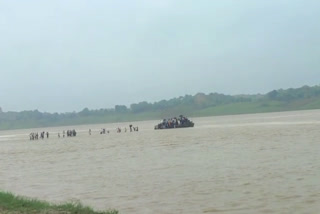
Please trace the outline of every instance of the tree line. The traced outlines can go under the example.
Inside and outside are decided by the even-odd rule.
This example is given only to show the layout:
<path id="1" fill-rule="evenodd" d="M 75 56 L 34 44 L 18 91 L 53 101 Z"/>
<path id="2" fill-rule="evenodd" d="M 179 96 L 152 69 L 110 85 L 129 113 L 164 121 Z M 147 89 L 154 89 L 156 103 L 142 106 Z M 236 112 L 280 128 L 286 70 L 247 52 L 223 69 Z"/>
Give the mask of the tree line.
<path id="1" fill-rule="evenodd" d="M 124 105 L 117 105 L 113 108 L 107 109 L 108 108 L 92 110 L 85 108 L 81 112 L 58 113 L 51 113 L 41 112 L 37 110 L 16 112 L 5 112 L 0 108 L 0 129 L 5 129 L 26 128 L 48 126 L 71 125 L 91 123 L 122 122 L 127 121 L 151 119 L 161 119 L 161 117 L 166 117 L 175 116 L 181 114 L 196 116 L 198 111 L 219 106 L 230 105 L 238 103 L 246 103 L 261 102 L 265 103 L 274 101 L 288 103 L 299 100 L 320 99 L 320 86 L 304 86 L 300 88 L 281 89 L 268 92 L 270 93 L 251 95 L 236 95 L 234 96 L 215 93 L 206 94 L 202 93 L 198 93 L 195 95 L 187 95 L 167 100 L 162 100 L 157 102 L 151 103 L 145 101 L 132 104 L 128 107 Z"/>

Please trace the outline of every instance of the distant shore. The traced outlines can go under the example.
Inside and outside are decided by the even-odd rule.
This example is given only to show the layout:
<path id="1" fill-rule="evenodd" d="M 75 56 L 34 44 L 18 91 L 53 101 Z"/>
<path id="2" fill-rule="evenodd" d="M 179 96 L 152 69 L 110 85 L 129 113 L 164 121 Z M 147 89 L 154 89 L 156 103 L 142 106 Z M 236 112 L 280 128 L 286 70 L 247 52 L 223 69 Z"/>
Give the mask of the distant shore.
<path id="1" fill-rule="evenodd" d="M 214 93 L 208 94 L 199 93 L 193 96 L 189 95 L 182 97 L 165 100 L 153 103 L 141 102 L 137 104 L 133 104 L 129 107 L 122 105 L 116 105 L 115 108 L 109 109 L 90 110 L 86 108 L 79 112 L 63 113 L 51 113 L 41 112 L 37 110 L 17 112 L 4 112 L 0 110 L 0 130 L 8 130 L 34 128 L 68 126 L 125 122 L 133 122 L 149 120 L 158 120 L 175 117 L 182 115 L 189 117 L 201 117 L 246 114 L 276 112 L 304 110 L 320 109 L 320 86 L 304 86 L 296 89 L 278 90 L 272 91 L 264 95 L 240 95 L 234 96 Z"/>
<path id="2" fill-rule="evenodd" d="M 94 211 L 91 207 L 85 206 L 78 202 L 74 203 L 54 204 L 47 202 L 20 196 L 16 196 L 11 193 L 0 191 L 0 213 L 13 214 L 22 214 L 26 213 L 31 214 L 43 213 L 58 214 L 118 214 L 118 211 L 114 210 L 102 211 Z"/>

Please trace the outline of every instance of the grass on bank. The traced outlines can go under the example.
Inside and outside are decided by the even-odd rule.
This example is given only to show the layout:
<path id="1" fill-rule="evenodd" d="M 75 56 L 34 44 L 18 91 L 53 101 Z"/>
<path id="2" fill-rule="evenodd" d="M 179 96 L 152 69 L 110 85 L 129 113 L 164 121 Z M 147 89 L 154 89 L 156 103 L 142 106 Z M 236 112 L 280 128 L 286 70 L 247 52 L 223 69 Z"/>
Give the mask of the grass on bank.
<path id="1" fill-rule="evenodd" d="M 271 101 L 265 102 L 261 101 L 253 102 L 242 102 L 223 105 L 216 106 L 207 108 L 194 112 L 191 116 L 215 116 L 228 115 L 247 114 L 262 113 L 277 112 L 290 111 L 305 110 L 320 109 L 320 99 L 305 99 L 303 100 L 298 100 L 290 102 L 276 101 Z"/>
<path id="2" fill-rule="evenodd" d="M 74 203 L 67 203 L 58 205 L 39 200 L 26 198 L 27 197 L 16 196 L 11 193 L 4 192 L 0 192 L 0 213 L 15 214 L 20 214 L 24 213 L 37 214 L 39 213 L 44 214 L 118 214 L 118 211 L 114 210 L 104 211 L 94 211 L 91 207 L 85 206 L 78 202 Z"/>

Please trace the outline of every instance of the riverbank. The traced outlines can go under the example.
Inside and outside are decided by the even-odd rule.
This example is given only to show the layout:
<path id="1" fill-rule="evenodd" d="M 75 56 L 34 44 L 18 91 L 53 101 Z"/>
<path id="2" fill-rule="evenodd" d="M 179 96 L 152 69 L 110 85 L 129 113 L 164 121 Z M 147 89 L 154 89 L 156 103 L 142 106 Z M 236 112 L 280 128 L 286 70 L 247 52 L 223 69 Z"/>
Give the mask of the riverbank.
<path id="1" fill-rule="evenodd" d="M 208 94 L 199 93 L 193 96 L 189 95 L 182 97 L 159 101 L 154 103 L 142 102 L 130 105 L 130 107 L 116 105 L 115 108 L 90 110 L 86 108 L 79 112 L 59 113 L 53 113 L 41 112 L 37 110 L 32 111 L 10 112 L 12 111 L 4 112 L 0 111 L 0 130 L 7 130 L 33 128 L 48 127 L 71 126 L 78 125 L 129 122 L 152 120 L 159 120 L 172 117 L 177 116 L 182 114 L 189 117 L 201 117 L 246 114 L 307 110 L 320 109 L 320 86 L 309 87 L 308 85 L 297 89 L 275 90 L 263 95 L 243 95 L 233 96 L 214 93 Z"/>
<path id="2" fill-rule="evenodd" d="M 17 119 L 10 121 L 1 120 L 0 125 L 0 131 L 36 128 L 68 126 L 89 125 L 103 124 L 120 123 L 135 123 L 150 120 L 160 120 L 164 118 L 175 116 L 182 114 L 189 117 L 206 117 L 217 116 L 240 115 L 246 114 L 269 113 L 300 111 L 320 109 L 320 100 L 313 100 L 313 102 L 307 103 L 302 102 L 295 105 L 297 103 L 275 102 L 254 102 L 250 103 L 242 102 L 234 104 L 221 105 L 197 110 L 188 109 L 188 107 L 181 107 L 174 111 L 155 112 L 135 113 L 124 113 L 112 115 L 102 115 L 80 116 L 74 116 L 76 117 L 52 121 L 44 119 L 39 120 L 37 119 L 29 119 L 23 120 Z"/>
<path id="3" fill-rule="evenodd" d="M 58 204 L 52 204 L 48 202 L 28 198 L 20 196 L 15 196 L 14 194 L 0 191 L 0 213 L 13 214 L 20 214 L 24 213 L 35 214 L 40 213 L 45 214 L 116 214 L 119 212 L 115 210 L 103 211 L 94 211 L 91 207 L 85 206 L 78 202 L 74 203 L 67 203 L 56 205 Z"/>

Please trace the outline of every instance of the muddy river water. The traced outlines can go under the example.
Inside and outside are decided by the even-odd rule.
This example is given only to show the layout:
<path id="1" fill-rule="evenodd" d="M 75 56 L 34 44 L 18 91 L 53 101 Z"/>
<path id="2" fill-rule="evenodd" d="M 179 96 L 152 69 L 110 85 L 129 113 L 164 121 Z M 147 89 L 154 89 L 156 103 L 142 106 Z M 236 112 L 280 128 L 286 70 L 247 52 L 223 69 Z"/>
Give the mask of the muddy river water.
<path id="1" fill-rule="evenodd" d="M 0 131 L 0 189 L 22 195 L 55 202 L 78 200 L 99 210 L 113 208 L 123 213 L 299 213 L 320 213 L 320 110 L 228 116 L 196 118 L 192 118 L 196 125 L 192 128 L 169 130 L 153 130 L 154 125 L 160 121 L 133 122 L 133 126 L 139 126 L 139 132 L 116 133 L 116 127 L 128 127 L 129 123 L 92 125 L 5 131 Z M 37 132 L 50 131 L 49 139 L 30 141 L 28 136 L 29 132 Z M 67 138 L 58 138 L 57 133 L 70 128 L 78 130 L 77 137 Z M 100 128 L 110 129 L 110 134 L 99 135 Z M 87 134 L 90 128 L 93 135 Z"/>

